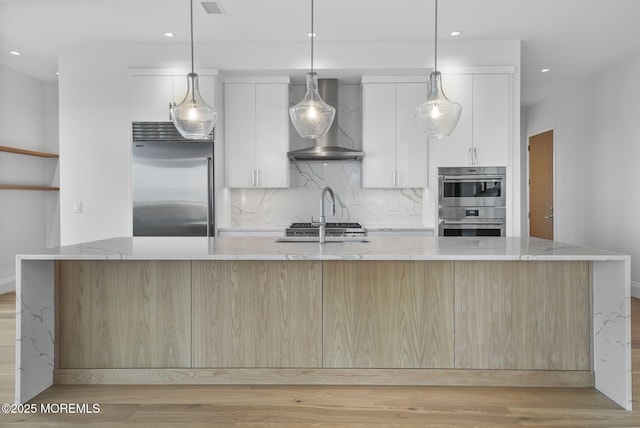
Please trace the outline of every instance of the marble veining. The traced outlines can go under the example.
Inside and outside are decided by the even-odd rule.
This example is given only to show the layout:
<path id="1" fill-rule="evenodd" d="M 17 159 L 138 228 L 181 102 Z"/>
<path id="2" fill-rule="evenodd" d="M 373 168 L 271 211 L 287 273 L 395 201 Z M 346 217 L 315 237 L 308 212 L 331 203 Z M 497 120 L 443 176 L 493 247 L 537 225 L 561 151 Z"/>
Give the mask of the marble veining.
<path id="1" fill-rule="evenodd" d="M 17 312 L 16 327 L 16 361 L 19 362 L 16 367 L 16 402 L 22 402 L 30 398 L 52 384 L 53 380 L 54 356 L 54 317 L 53 278 L 54 270 L 52 262 L 25 261 L 19 264 L 20 281 L 18 281 L 16 305 Z"/>
<path id="2" fill-rule="evenodd" d="M 357 221 L 366 226 L 373 227 L 389 226 L 402 227 L 422 227 L 422 189 L 409 188 L 405 189 L 361 189 L 361 163 L 350 161 L 315 162 L 299 161 L 291 164 L 291 187 L 284 189 L 231 189 L 231 228 L 287 227 L 291 222 L 308 222 L 313 216 L 316 220 L 320 214 L 320 197 L 322 188 L 329 186 L 334 190 L 336 198 L 336 216 L 331 216 L 327 209 L 327 221 Z"/>
<path id="3" fill-rule="evenodd" d="M 632 408 L 631 359 L 631 317 L 630 272 L 629 262 L 615 261 L 594 261 L 592 265 L 593 299 L 593 335 L 595 382 L 596 388 L 604 393 L 617 403 L 629 410 Z"/>
<path id="4" fill-rule="evenodd" d="M 200 259 L 241 260 L 302 258 L 313 259 L 351 259 L 355 257 L 371 260 L 579 260 L 627 260 L 629 256 L 602 250 L 598 250 L 534 238 L 498 237 L 477 238 L 410 236 L 376 237 L 368 237 L 369 242 L 333 242 L 322 245 L 311 242 L 289 243 L 277 243 L 275 237 L 219 237 L 215 238 L 193 237 L 123 237 L 47 249 L 17 256 L 23 260 L 31 259 L 50 260 L 58 259 L 121 260 L 173 259 L 177 260 Z"/>
<path id="5" fill-rule="evenodd" d="M 391 237 L 369 237 L 367 243 L 352 242 L 319 244 L 315 243 L 276 243 L 274 237 L 222 237 L 214 238 L 124 237 L 47 249 L 17 256 L 17 284 L 16 375 L 16 403 L 26 402 L 53 383 L 54 325 L 54 260 L 401 260 L 579 260 L 592 261 L 593 305 L 593 345 L 596 388 L 627 410 L 632 409 L 631 374 L 630 256 L 534 238 L 501 237 L 495 238 L 464 238 L 395 236 Z"/>

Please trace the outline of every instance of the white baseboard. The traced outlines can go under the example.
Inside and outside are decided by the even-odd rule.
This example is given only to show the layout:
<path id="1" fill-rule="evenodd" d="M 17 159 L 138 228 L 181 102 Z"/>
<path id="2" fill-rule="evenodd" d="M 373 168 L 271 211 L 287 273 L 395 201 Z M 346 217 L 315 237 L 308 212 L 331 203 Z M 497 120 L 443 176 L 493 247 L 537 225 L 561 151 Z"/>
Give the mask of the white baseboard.
<path id="1" fill-rule="evenodd" d="M 640 282 L 631 281 L 631 293 L 632 297 L 639 298 L 640 298 Z"/>
<path id="2" fill-rule="evenodd" d="M 7 278 L 4 278 L 0 279 L 0 294 L 11 292 L 16 290 L 16 286 L 15 277 L 11 277 Z"/>

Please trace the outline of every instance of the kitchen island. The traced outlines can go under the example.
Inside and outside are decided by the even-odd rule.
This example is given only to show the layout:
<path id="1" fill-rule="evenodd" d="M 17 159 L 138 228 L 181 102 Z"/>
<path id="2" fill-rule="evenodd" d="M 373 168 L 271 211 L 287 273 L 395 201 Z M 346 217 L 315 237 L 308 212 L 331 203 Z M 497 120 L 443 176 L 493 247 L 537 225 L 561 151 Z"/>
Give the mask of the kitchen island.
<path id="1" fill-rule="evenodd" d="M 17 256 L 16 402 L 25 402 L 53 384 L 106 383 L 295 384 L 341 384 L 595 387 L 622 407 L 631 411 L 630 256 L 532 238 L 371 237 L 368 242 L 276 243 L 273 237 L 257 238 L 117 238 L 45 250 Z"/>

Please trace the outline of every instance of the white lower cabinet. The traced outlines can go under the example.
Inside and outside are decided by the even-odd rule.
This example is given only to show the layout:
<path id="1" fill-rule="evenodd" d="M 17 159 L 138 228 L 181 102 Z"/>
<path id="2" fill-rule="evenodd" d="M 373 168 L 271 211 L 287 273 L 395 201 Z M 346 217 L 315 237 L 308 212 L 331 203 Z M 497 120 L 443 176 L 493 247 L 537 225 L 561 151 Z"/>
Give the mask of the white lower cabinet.
<path id="1" fill-rule="evenodd" d="M 417 188 L 426 187 L 428 182 L 428 151 L 427 138 L 421 131 L 414 116 L 413 109 L 425 101 L 427 96 L 427 82 L 373 82 L 369 79 L 363 77 L 363 146 L 365 154 L 362 169 L 362 187 L 367 188 Z"/>
<path id="2" fill-rule="evenodd" d="M 289 162 L 287 156 L 289 142 L 288 137 L 289 128 L 288 123 L 288 77 L 284 83 L 225 82 L 225 106 L 224 110 L 225 130 L 225 158 L 226 186 L 232 188 L 251 188 L 255 187 L 270 188 L 289 187 Z"/>
<path id="3" fill-rule="evenodd" d="M 437 158 L 436 162 L 438 166 L 507 166 L 509 161 L 509 148 L 511 124 L 511 74 L 469 74 L 465 75 L 443 75 L 443 88 L 448 98 L 462 105 L 462 114 L 458 124 L 450 136 L 435 141 L 437 145 Z"/>

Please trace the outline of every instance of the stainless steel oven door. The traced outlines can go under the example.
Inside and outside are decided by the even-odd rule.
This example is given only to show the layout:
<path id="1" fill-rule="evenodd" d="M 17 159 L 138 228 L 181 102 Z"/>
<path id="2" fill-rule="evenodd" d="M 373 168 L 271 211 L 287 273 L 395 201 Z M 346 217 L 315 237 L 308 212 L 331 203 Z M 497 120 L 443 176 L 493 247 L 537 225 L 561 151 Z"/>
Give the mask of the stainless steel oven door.
<path id="1" fill-rule="evenodd" d="M 505 224 L 504 220 L 457 220 L 441 219 L 439 227 L 439 236 L 494 236 L 505 236 Z"/>
<path id="2" fill-rule="evenodd" d="M 459 171 L 462 173 L 452 173 L 453 168 L 450 168 L 439 175 L 439 206 L 506 206 L 506 188 L 505 190 L 506 175 L 502 171 L 497 168 L 490 168 L 500 171 L 496 173 L 464 173 L 464 171 Z"/>
<path id="3" fill-rule="evenodd" d="M 453 220 L 473 220 L 477 221 L 500 220 L 504 220 L 506 217 L 506 207 L 482 207 L 484 206 L 476 207 L 445 207 L 439 207 L 439 218 Z"/>

